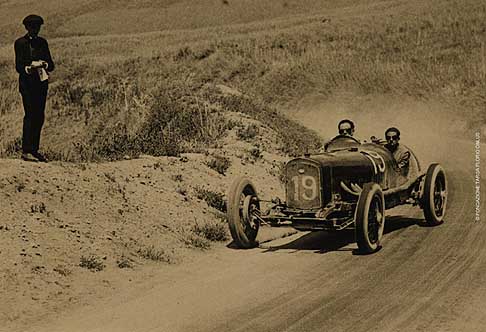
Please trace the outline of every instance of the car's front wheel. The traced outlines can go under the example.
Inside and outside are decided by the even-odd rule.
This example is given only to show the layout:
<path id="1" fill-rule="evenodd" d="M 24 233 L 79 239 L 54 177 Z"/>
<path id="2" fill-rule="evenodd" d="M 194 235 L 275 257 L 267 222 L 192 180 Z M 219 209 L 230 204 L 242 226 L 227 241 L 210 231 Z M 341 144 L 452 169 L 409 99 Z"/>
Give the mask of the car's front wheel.
<path id="1" fill-rule="evenodd" d="M 444 169 L 438 164 L 431 164 L 428 169 L 425 177 L 423 194 L 422 199 L 422 205 L 426 221 L 429 225 L 434 226 L 441 224 L 443 221 L 447 203 L 447 181 Z"/>
<path id="2" fill-rule="evenodd" d="M 376 252 L 380 247 L 380 242 L 383 235 L 385 222 L 384 199 L 383 193 L 379 185 L 375 183 L 366 183 L 359 197 L 357 207 L 355 213 L 355 231 L 357 244 L 360 252 L 366 254 Z"/>
<path id="3" fill-rule="evenodd" d="M 240 248 L 250 248 L 254 247 L 258 244 L 255 240 L 259 229 L 260 223 L 259 219 L 260 207 L 256 190 L 251 181 L 243 177 L 240 177 L 235 180 L 230 188 L 228 196 L 227 214 L 230 231 L 235 244 Z"/>

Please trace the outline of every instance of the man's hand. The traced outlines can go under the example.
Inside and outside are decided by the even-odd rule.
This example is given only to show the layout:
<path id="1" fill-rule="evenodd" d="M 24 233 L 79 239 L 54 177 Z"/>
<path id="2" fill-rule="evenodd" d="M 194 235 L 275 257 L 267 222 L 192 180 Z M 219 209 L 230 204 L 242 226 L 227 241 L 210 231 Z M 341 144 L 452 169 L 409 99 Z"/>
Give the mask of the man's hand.
<path id="1" fill-rule="evenodd" d="M 406 151 L 400 156 L 399 160 L 397 160 L 398 167 L 401 169 L 408 166 L 409 165 L 410 157 L 410 152 Z"/>
<path id="2" fill-rule="evenodd" d="M 31 69 L 33 69 L 42 68 L 47 69 L 48 65 L 46 61 L 40 60 L 38 61 L 32 61 L 31 66 L 30 65 Z"/>

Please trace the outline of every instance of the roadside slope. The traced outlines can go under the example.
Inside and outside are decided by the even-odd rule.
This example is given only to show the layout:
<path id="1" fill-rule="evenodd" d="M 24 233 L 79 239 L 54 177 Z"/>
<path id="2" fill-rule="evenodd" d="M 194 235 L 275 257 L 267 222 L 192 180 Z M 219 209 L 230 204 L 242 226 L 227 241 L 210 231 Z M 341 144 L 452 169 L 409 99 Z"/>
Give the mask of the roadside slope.
<path id="1" fill-rule="evenodd" d="M 228 242 L 229 236 L 224 213 L 224 195 L 235 176 L 246 175 L 258 183 L 260 195 L 269 199 L 281 190 L 278 179 L 282 157 L 268 152 L 276 148 L 276 137 L 271 129 L 240 114 L 232 115 L 258 132 L 253 136 L 245 136 L 246 140 L 239 138 L 237 132 L 249 127 L 236 127 L 220 142 L 224 148 L 211 149 L 205 153 L 183 154 L 179 157 L 159 157 L 143 156 L 137 159 L 106 163 L 29 163 L 12 159 L 0 159 L 0 196 L 2 217 L 0 223 L 0 316 L 8 331 L 19 330 L 46 315 L 55 315 L 58 311 L 88 303 L 148 278 L 154 270 L 164 270 L 163 265 L 179 263 L 210 247 L 212 241 Z M 224 176 L 207 165 L 220 170 L 224 170 Z"/>

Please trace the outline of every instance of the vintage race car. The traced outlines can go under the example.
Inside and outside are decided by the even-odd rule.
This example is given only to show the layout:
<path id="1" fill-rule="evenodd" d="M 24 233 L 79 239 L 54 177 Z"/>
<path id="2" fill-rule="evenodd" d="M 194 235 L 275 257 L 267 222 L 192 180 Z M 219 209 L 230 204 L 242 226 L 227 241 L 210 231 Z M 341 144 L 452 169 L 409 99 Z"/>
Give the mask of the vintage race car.
<path id="1" fill-rule="evenodd" d="M 446 209 L 448 185 L 444 169 L 437 163 L 431 164 L 425 173 L 421 172 L 420 165 L 415 155 L 411 152 L 408 174 L 403 175 L 389 150 L 379 143 L 375 142 L 362 143 L 349 136 L 338 136 L 326 145 L 325 152 L 293 159 L 286 163 L 284 170 L 286 195 L 285 202 L 278 198 L 268 202 L 272 205 L 264 211 L 260 209 L 260 200 L 255 187 L 249 179 L 240 176 L 233 183 L 228 194 L 227 214 L 230 231 L 235 244 L 241 248 L 250 248 L 256 245 L 256 238 L 261 222 L 273 226 L 289 224 L 296 229 L 306 231 L 338 231 L 346 229 L 354 229 L 359 252 L 372 253 L 379 249 L 384 230 L 385 220 L 385 210 L 403 204 L 419 205 L 423 210 L 426 222 L 434 226 L 442 223 Z"/>

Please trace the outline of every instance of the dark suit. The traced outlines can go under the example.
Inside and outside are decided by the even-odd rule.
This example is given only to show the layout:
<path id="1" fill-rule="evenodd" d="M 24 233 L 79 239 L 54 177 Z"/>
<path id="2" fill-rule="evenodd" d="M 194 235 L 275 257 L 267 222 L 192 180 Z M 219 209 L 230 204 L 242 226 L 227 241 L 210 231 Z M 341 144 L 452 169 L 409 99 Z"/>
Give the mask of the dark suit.
<path id="1" fill-rule="evenodd" d="M 23 122 L 23 126 L 22 149 L 24 153 L 38 152 L 41 131 L 44 121 L 44 116 L 48 87 L 48 80 L 41 81 L 36 69 L 29 74 L 26 72 L 25 67 L 30 65 L 34 61 L 42 60 L 48 63 L 47 72 L 54 70 L 54 64 L 52 60 L 47 41 L 42 37 L 31 38 L 27 35 L 15 40 L 15 59 L 16 69 L 19 74 L 19 90 L 22 96 L 22 100 L 25 114 Z"/>

